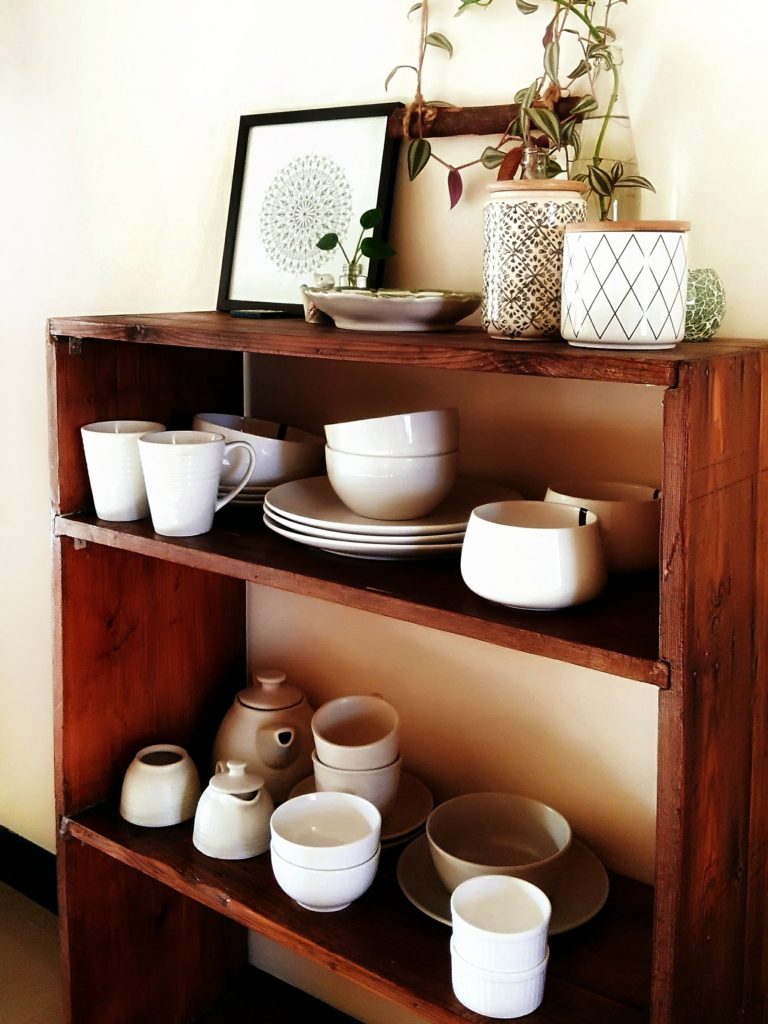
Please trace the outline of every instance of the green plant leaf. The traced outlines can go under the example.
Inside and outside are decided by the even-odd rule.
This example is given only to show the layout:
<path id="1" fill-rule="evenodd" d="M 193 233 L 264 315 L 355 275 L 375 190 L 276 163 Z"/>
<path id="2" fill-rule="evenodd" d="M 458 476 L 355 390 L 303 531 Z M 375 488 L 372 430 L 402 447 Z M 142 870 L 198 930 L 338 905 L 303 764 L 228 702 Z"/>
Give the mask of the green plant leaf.
<path id="1" fill-rule="evenodd" d="M 569 117 L 581 115 L 597 109 L 598 104 L 595 98 L 590 94 L 586 94 L 580 98 L 573 108 L 569 112 Z"/>
<path id="2" fill-rule="evenodd" d="M 548 158 L 546 172 L 547 178 L 552 178 L 556 177 L 563 172 L 563 168 L 557 161 L 551 158 Z"/>
<path id="3" fill-rule="evenodd" d="M 583 59 L 568 75 L 569 80 L 575 80 L 587 74 L 589 70 L 589 64 Z"/>
<path id="4" fill-rule="evenodd" d="M 484 149 L 480 159 L 483 166 L 488 169 L 493 169 L 499 166 L 503 161 L 506 155 L 504 151 L 490 146 Z"/>
<path id="5" fill-rule="evenodd" d="M 420 2 L 412 5 L 409 9 L 406 16 L 408 18 L 410 18 L 411 14 L 422 8 L 423 4 Z"/>
<path id="6" fill-rule="evenodd" d="M 316 246 L 321 249 L 329 251 L 336 247 L 339 243 L 339 239 L 337 233 L 332 232 L 324 235 L 316 242 Z"/>
<path id="7" fill-rule="evenodd" d="M 637 187 L 649 190 L 655 193 L 655 188 L 647 178 L 639 175 L 629 175 L 619 180 L 616 184 L 616 187 Z"/>
<path id="8" fill-rule="evenodd" d="M 622 161 L 615 161 L 609 172 L 610 174 L 613 185 L 615 186 L 622 177 L 624 173 L 624 166 Z"/>
<path id="9" fill-rule="evenodd" d="M 360 218 L 360 224 L 365 229 L 370 229 L 375 227 L 383 220 L 383 213 L 378 207 L 364 212 Z"/>
<path id="10" fill-rule="evenodd" d="M 603 38 L 607 43 L 615 42 L 617 36 L 614 30 L 606 25 L 595 25 L 594 27 L 596 30 Z"/>
<path id="11" fill-rule="evenodd" d="M 450 208 L 453 209 L 460 200 L 463 190 L 463 182 L 459 170 L 451 166 L 448 175 L 448 187 L 450 203 Z"/>
<path id="12" fill-rule="evenodd" d="M 425 41 L 428 44 L 447 51 L 452 58 L 453 55 L 453 47 L 447 37 L 441 33 L 435 32 L 431 32 L 426 36 Z"/>
<path id="13" fill-rule="evenodd" d="M 587 182 L 587 175 L 584 173 L 579 173 L 571 175 L 571 180 L 576 181 L 583 182 Z"/>
<path id="14" fill-rule="evenodd" d="M 613 190 L 613 183 L 609 172 L 600 167 L 593 165 L 589 165 L 587 169 L 587 179 L 591 188 L 596 194 L 606 197 L 610 196 Z"/>
<path id="15" fill-rule="evenodd" d="M 396 255 L 395 250 L 387 243 L 377 239 L 370 238 L 366 238 L 361 241 L 360 250 L 363 255 L 372 260 L 379 259 L 384 259 L 391 256 Z"/>
<path id="16" fill-rule="evenodd" d="M 537 94 L 538 84 L 538 79 L 535 79 L 527 89 L 519 91 L 515 96 L 515 100 L 520 106 L 522 111 L 527 111 L 527 108 L 532 106 Z"/>
<path id="17" fill-rule="evenodd" d="M 533 123 L 546 134 L 556 146 L 560 146 L 560 127 L 558 119 L 553 112 L 545 108 L 530 107 L 527 111 L 528 116 Z"/>
<path id="18" fill-rule="evenodd" d="M 410 142 L 407 153 L 407 162 L 409 177 L 411 181 L 421 172 L 429 161 L 431 154 L 431 147 L 429 142 L 424 139 L 415 139 Z"/>
<path id="19" fill-rule="evenodd" d="M 544 51 L 543 64 L 546 73 L 552 82 L 558 83 L 560 49 L 559 43 L 556 39 L 547 44 Z"/>
<path id="20" fill-rule="evenodd" d="M 574 153 L 574 159 L 578 160 L 580 156 L 582 148 L 581 136 L 579 130 L 573 130 L 569 141 Z"/>
<path id="21" fill-rule="evenodd" d="M 538 5 L 533 3 L 528 2 L 528 0 L 516 0 L 516 4 L 517 8 L 522 14 L 527 15 L 532 14 L 538 11 Z"/>
<path id="22" fill-rule="evenodd" d="M 412 69 L 418 76 L 418 69 L 412 65 L 398 65 L 392 69 L 385 80 L 384 87 L 386 92 L 391 81 L 399 69 Z"/>

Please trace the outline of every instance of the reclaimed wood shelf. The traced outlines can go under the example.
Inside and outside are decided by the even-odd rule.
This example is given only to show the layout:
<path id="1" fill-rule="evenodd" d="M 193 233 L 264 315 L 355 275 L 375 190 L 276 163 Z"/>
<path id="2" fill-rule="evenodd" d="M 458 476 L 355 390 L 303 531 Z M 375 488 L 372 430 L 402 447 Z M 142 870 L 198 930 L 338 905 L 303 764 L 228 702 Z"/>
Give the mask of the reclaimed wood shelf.
<path id="1" fill-rule="evenodd" d="M 474 595 L 462 582 L 456 556 L 413 562 L 380 562 L 349 559 L 302 546 L 277 536 L 261 523 L 261 510 L 232 509 L 220 512 L 212 531 L 200 537 L 179 539 L 156 536 L 148 520 L 126 524 L 108 523 L 93 516 L 58 516 L 55 526 L 56 535 L 107 545 L 185 565 L 225 573 L 238 579 L 299 593 L 534 654 L 538 654 L 663 687 L 668 686 L 668 665 L 658 657 L 658 574 L 653 572 L 613 578 L 601 596 L 585 605 L 556 612 L 528 612 L 505 608 Z"/>
<path id="2" fill-rule="evenodd" d="M 768 415 L 768 342 L 724 339 L 657 352 L 582 351 L 558 342 L 499 341 L 474 328 L 422 334 L 376 334 L 307 325 L 299 320 L 253 321 L 213 312 L 62 318 L 50 321 L 48 342 L 55 587 L 56 775 L 60 916 L 67 1024 L 187 1024 L 208 1014 L 219 1021 L 246 959 L 246 926 L 263 933 L 431 1023 L 475 1020 L 450 994 L 446 930 L 408 905 L 386 866 L 369 895 L 339 915 L 313 915 L 296 907 L 276 889 L 266 862 L 225 866 L 201 857 L 190 844 L 189 828 L 143 831 L 123 823 L 110 803 L 137 748 L 171 736 L 205 764 L 216 726 L 246 676 L 246 584 L 254 582 L 655 685 L 658 695 L 656 864 L 653 891 L 614 877 L 609 904 L 590 924 L 552 939 L 553 963 L 537 1024 L 717 1024 L 768 1020 L 768 791 L 763 784 L 768 757 Z M 209 535 L 182 540 L 157 537 L 148 523 L 110 524 L 94 518 L 79 431 L 82 424 L 147 410 L 170 427 L 186 427 L 199 409 L 242 409 L 244 357 L 324 360 L 653 386 L 663 389 L 660 573 L 615 580 L 597 601 L 558 613 L 524 613 L 483 602 L 463 586 L 455 559 L 412 563 L 355 562 L 294 544 L 265 531 L 248 508 L 223 510 Z"/>
<path id="3" fill-rule="evenodd" d="M 245 861 L 223 862 L 200 855 L 191 842 L 191 823 L 165 829 L 141 829 L 122 820 L 114 809 L 101 805 L 63 823 L 64 834 L 82 842 L 283 945 L 334 970 L 340 976 L 411 1010 L 433 1024 L 452 1024 L 457 1021 L 479 1022 L 486 1019 L 464 1008 L 453 996 L 450 982 L 449 929 L 416 910 L 401 892 L 394 876 L 401 847 L 383 852 L 377 877 L 368 893 L 342 912 L 323 915 L 304 910 L 280 890 L 272 875 L 268 854 Z M 651 948 L 652 889 L 613 875 L 609 902 L 591 923 L 551 939 L 545 1002 L 528 1020 L 537 1024 L 578 1024 L 634 1024 L 647 1019 Z"/>

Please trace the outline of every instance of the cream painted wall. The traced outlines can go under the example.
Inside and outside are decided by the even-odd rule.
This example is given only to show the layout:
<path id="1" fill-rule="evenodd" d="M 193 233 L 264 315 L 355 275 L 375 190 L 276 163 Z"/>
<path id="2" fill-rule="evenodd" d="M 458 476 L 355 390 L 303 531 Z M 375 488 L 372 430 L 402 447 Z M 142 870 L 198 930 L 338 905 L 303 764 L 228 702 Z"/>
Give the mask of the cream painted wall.
<path id="1" fill-rule="evenodd" d="M 0 168 L 3 237 L 0 286 L 5 329 L 0 340 L 0 389 L 7 426 L 0 448 L 4 500 L 0 504 L 0 824 L 53 849 L 49 533 L 47 498 L 44 321 L 50 315 L 213 307 L 215 300 L 237 121 L 241 113 L 380 100 L 389 68 L 414 58 L 417 28 L 404 18 L 411 0 L 294 0 L 290 3 L 135 0 L 129 5 L 92 0 L 7 0 L 0 8 L 0 123 L 5 143 Z M 253 658 L 282 659 L 317 698 L 374 678 L 404 705 L 409 756 L 441 794 L 481 782 L 507 780 L 563 802 L 609 862 L 645 876 L 650 862 L 654 758 L 652 689 L 471 643 L 301 600 L 254 590 Z M 761 193 L 766 144 L 751 114 L 762 88 L 758 0 L 727 6 L 715 0 L 633 0 L 616 14 L 626 49 L 625 77 L 642 168 L 658 185 L 645 213 L 692 219 L 691 266 L 717 266 L 726 284 L 730 307 L 724 331 L 737 336 L 765 336 L 768 305 L 758 251 L 768 217 Z M 514 428 L 488 441 L 496 411 L 518 410 L 523 397 L 507 382 L 467 383 L 460 397 L 468 432 L 462 447 L 467 468 L 536 488 L 551 465 L 550 409 L 563 407 L 590 443 L 624 418 L 625 402 L 571 388 L 542 393 L 538 381 L 523 389 L 538 417 L 538 450 Z M 436 51 L 428 69 L 427 95 L 467 103 L 500 101 L 535 73 L 542 18 L 523 19 L 508 2 L 452 20 L 453 0 L 434 0 L 434 28 L 446 31 L 458 48 L 452 62 Z M 449 213 L 443 181 L 431 168 L 414 184 L 400 183 L 392 239 L 400 253 L 391 265 L 391 281 L 414 286 L 478 286 L 480 279 L 482 177 L 470 179 L 460 208 Z M 464 743 L 450 776 L 439 770 L 439 743 L 421 744 L 417 720 L 440 699 L 449 723 L 469 712 L 478 729 L 487 728 L 489 701 L 503 705 L 526 746 L 498 743 L 501 758 L 478 762 Z M 409 401 L 453 387 L 438 374 L 408 380 L 382 372 L 374 384 Z M 632 394 L 633 416 L 650 425 L 634 471 L 653 473 L 658 397 Z M 312 421 L 351 400 L 349 388 L 320 375 L 326 386 L 302 412 Z M 622 467 L 627 436 L 619 431 L 598 454 L 605 466 Z M 524 753 L 545 737 L 557 755 L 541 775 Z M 341 621 L 351 642 L 316 659 L 320 639 Z M 595 814 L 589 806 L 591 779 L 607 771 L 609 793 Z M 291 405 L 293 397 L 257 383 L 255 402 Z M 444 153 L 476 153 L 476 139 L 447 142 Z M 410 99 L 411 81 L 404 75 L 393 82 L 393 98 Z M 591 449 L 586 442 L 567 452 L 581 470 Z M 583 783 L 562 770 L 575 755 L 584 767 Z M 628 813 L 619 820 L 611 804 L 625 793 Z M 557 707 L 552 718 L 539 707 L 543 691 Z"/>

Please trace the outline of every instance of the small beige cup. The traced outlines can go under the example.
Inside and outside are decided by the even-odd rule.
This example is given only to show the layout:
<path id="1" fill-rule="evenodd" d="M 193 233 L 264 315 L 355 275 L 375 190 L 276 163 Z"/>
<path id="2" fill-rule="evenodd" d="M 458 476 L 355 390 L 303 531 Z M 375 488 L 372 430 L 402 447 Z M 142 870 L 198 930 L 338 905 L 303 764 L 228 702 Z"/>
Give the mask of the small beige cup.
<path id="1" fill-rule="evenodd" d="M 145 433 L 165 430 L 163 423 L 140 420 L 110 420 L 87 424 L 81 427 L 81 435 L 96 515 L 103 520 L 122 522 L 138 520 L 149 516 L 149 507 L 137 440 Z"/>
<path id="2" fill-rule="evenodd" d="M 394 707 L 378 695 L 352 695 L 334 699 L 322 705 L 313 716 L 311 725 L 318 757 L 324 765 L 335 768 L 357 770 L 381 768 L 397 760 L 399 752 L 399 717 Z"/>
<path id="3" fill-rule="evenodd" d="M 393 763 L 379 768 L 364 770 L 341 769 L 325 765 L 314 751 L 312 756 L 316 791 L 321 792 L 333 791 L 353 794 L 368 800 L 384 815 L 393 806 L 396 799 L 400 780 L 402 759 L 398 757 Z"/>

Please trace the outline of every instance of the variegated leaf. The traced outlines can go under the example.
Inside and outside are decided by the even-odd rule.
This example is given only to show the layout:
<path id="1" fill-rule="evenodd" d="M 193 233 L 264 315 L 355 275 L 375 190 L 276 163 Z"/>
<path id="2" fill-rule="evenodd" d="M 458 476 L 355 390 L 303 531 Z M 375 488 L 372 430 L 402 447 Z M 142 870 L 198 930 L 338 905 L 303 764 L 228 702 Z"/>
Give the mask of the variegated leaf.
<path id="1" fill-rule="evenodd" d="M 538 11 L 538 5 L 533 3 L 528 2 L 528 0 L 516 0 L 516 4 L 517 8 L 522 14 L 527 15 L 534 13 Z"/>
<path id="2" fill-rule="evenodd" d="M 616 183 L 616 187 L 637 187 L 649 190 L 655 193 L 655 188 L 651 182 L 645 177 L 638 175 L 628 175 Z"/>
<path id="3" fill-rule="evenodd" d="M 573 108 L 569 111 L 569 116 L 574 116 L 583 115 L 596 109 L 598 105 L 596 99 L 590 94 L 586 94 L 580 98 Z"/>
<path id="4" fill-rule="evenodd" d="M 483 166 L 488 169 L 493 169 L 499 166 L 506 156 L 505 152 L 494 147 L 486 147 L 483 152 L 480 159 Z"/>
<path id="5" fill-rule="evenodd" d="M 453 47 L 451 43 L 444 34 L 436 32 L 431 32 L 426 36 L 425 41 L 428 44 L 444 50 L 448 52 L 449 56 L 453 56 Z"/>
<path id="6" fill-rule="evenodd" d="M 559 42 L 555 39 L 546 46 L 544 52 L 543 64 L 546 73 L 552 82 L 558 83 L 560 49 Z"/>
<path id="7" fill-rule="evenodd" d="M 526 111 L 531 121 L 546 134 L 549 139 L 554 143 L 556 147 L 560 145 L 560 127 L 558 119 L 553 112 L 545 108 L 531 107 Z"/>
<path id="8" fill-rule="evenodd" d="M 613 183 L 609 172 L 600 167 L 593 165 L 589 165 L 587 169 L 587 176 L 589 184 L 593 191 L 598 195 L 606 197 L 610 196 L 613 189 Z"/>
<path id="9" fill-rule="evenodd" d="M 407 159 L 408 171 L 410 180 L 414 180 L 417 175 L 421 172 L 429 161 L 431 154 L 431 147 L 429 142 L 424 139 L 415 139 L 410 142 L 407 153 Z"/>

